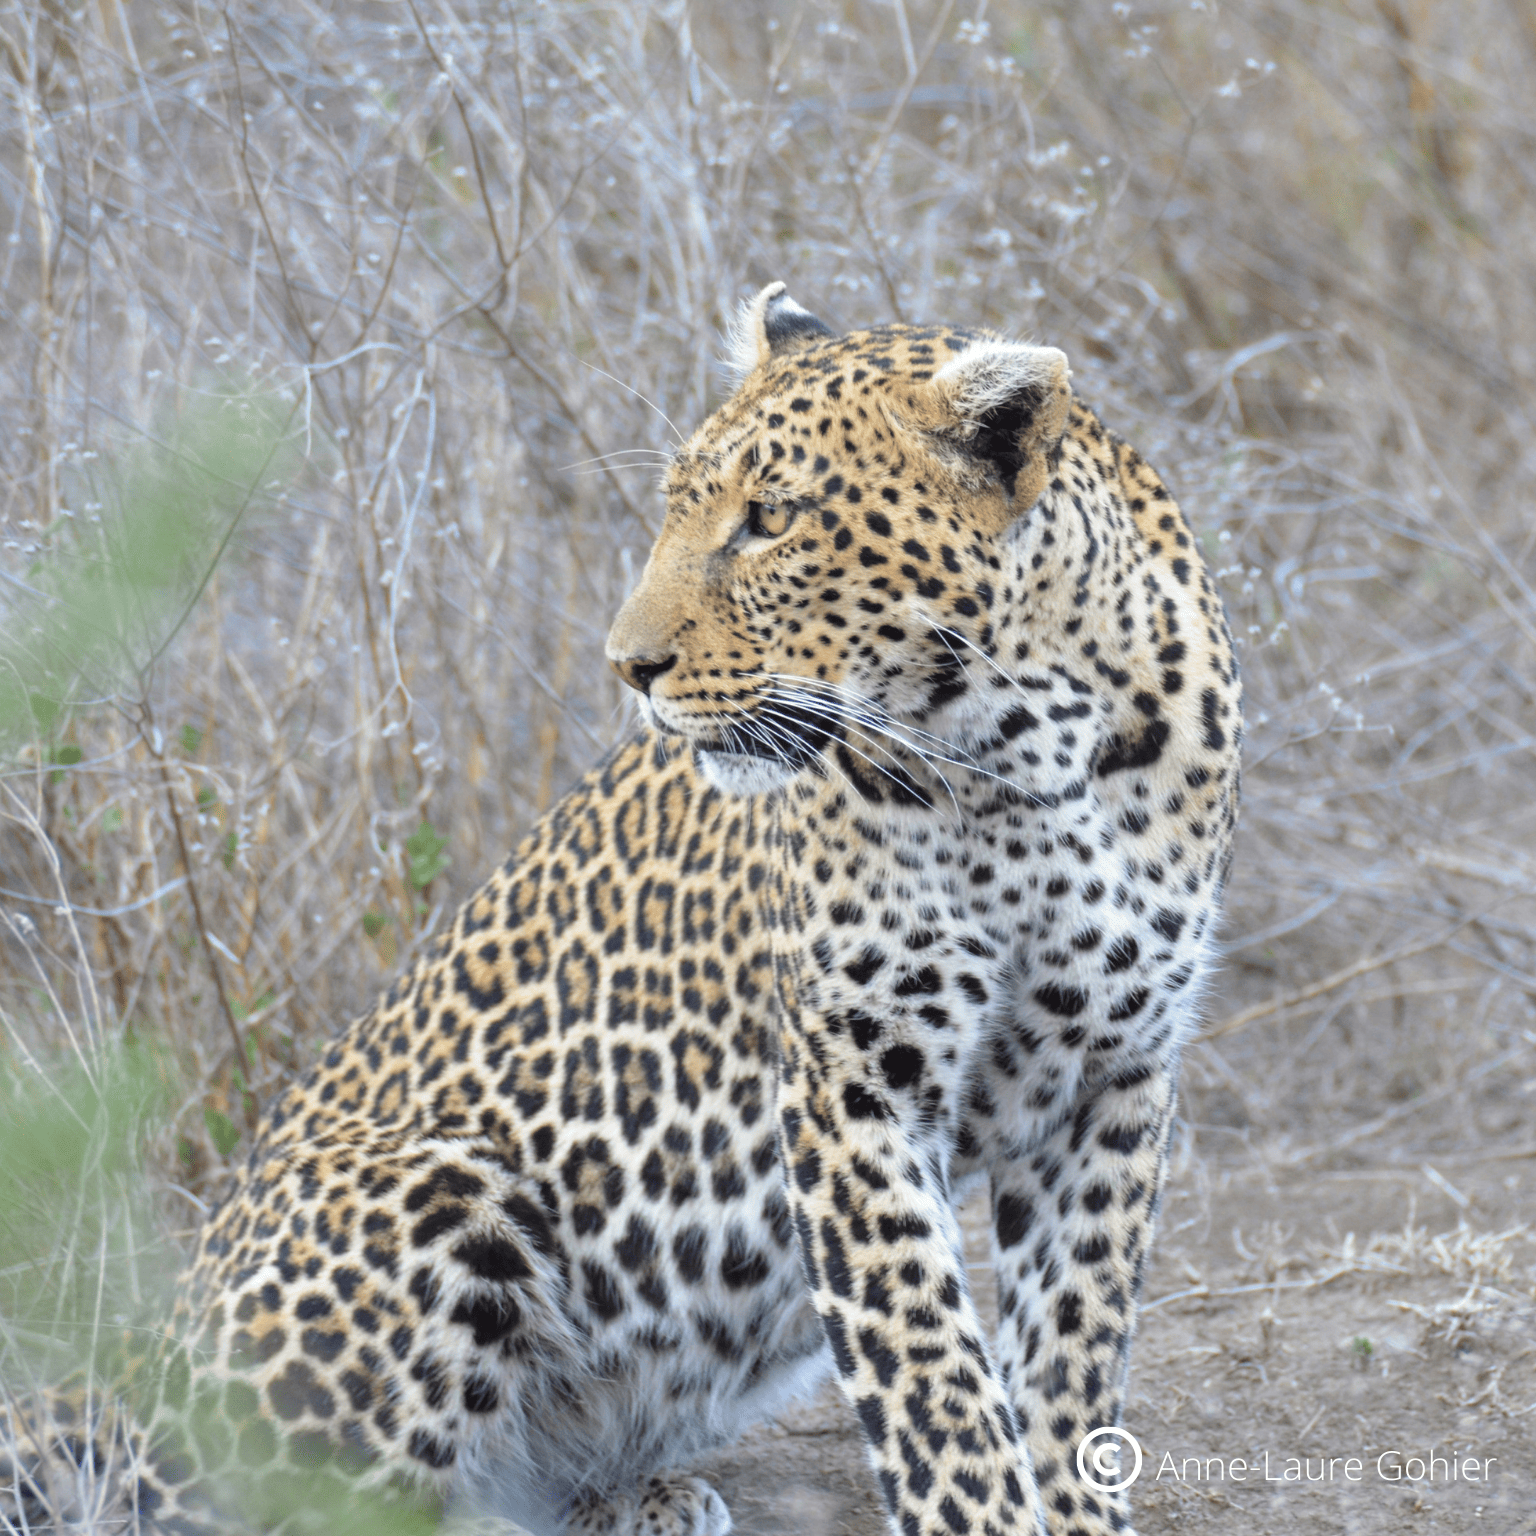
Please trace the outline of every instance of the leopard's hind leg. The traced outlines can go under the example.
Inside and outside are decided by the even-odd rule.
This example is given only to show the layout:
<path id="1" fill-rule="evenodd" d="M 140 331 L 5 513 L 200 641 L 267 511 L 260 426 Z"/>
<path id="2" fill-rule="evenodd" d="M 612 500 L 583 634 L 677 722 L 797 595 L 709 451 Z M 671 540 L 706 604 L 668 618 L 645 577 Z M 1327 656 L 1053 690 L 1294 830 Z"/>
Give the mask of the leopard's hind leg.
<path id="1" fill-rule="evenodd" d="M 130 1507 L 141 1454 L 141 1439 L 123 1405 L 106 1389 L 77 1382 L 31 1394 L 5 1392 L 0 1398 L 0 1530 L 17 1531 L 95 1529 L 100 1522 L 120 1529 L 123 1507 Z"/>

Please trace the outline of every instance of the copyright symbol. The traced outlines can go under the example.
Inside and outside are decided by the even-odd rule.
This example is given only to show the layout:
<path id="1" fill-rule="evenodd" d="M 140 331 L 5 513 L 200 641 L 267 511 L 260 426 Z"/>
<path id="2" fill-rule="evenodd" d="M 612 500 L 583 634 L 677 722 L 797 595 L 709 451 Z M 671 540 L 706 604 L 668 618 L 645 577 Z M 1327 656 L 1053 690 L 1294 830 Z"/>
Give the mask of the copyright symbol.
<path id="1" fill-rule="evenodd" d="M 1077 1468 L 1084 1482 L 1097 1491 L 1104 1493 L 1115 1493 L 1123 1490 L 1135 1482 L 1141 1471 L 1143 1458 L 1140 1444 L 1130 1432 L 1118 1426 L 1104 1426 L 1089 1432 L 1079 1443 L 1076 1456 Z M 1130 1471 L 1124 1476 L 1120 1475 L 1119 1457 L 1122 1447 L 1128 1447 L 1134 1458 Z"/>

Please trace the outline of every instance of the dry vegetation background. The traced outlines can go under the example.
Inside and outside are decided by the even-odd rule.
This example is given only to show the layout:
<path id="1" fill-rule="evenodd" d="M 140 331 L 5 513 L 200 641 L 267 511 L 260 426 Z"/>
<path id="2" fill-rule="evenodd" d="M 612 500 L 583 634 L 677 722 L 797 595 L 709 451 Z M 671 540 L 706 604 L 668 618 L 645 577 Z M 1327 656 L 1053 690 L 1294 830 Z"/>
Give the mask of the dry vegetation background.
<path id="1" fill-rule="evenodd" d="M 84 674 L 67 708 L 42 699 L 0 763 L 0 1050 L 13 1064 L 73 1053 L 91 1069 L 125 1037 L 153 1051 L 174 1098 L 151 1143 L 166 1233 L 188 1226 L 265 1103 L 370 996 L 555 796 L 631 726 L 601 641 L 658 524 L 657 466 L 729 387 L 716 359 L 735 303 L 774 277 L 836 327 L 918 317 L 996 327 L 1064 347 L 1080 391 L 1159 465 L 1203 537 L 1243 650 L 1250 724 L 1243 833 L 1208 1041 L 1190 1051 L 1186 1116 L 1199 1145 L 1299 1169 L 1332 1160 L 1529 1155 L 1536 1062 L 1536 13 L 1526 0 L 1165 0 L 1131 5 L 910 0 L 274 3 L 0 2 L 0 609 L 8 666 L 34 643 L 69 563 L 132 535 L 156 472 L 202 464 L 255 412 L 283 441 L 214 474 L 215 525 L 160 596 L 185 618 Z"/>

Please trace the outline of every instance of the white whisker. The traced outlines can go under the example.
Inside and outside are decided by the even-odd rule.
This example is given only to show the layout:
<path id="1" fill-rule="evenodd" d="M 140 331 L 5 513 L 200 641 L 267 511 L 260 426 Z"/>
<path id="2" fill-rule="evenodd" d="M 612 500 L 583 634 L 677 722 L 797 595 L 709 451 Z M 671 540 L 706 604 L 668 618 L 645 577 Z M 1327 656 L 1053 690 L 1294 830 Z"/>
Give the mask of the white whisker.
<path id="1" fill-rule="evenodd" d="M 897 722 L 887 709 L 876 701 L 841 684 L 832 683 L 824 679 L 803 678 L 785 674 L 771 674 L 772 680 L 798 688 L 821 688 L 863 713 L 867 718 L 886 725 L 895 726 Z M 901 728 L 910 734 L 928 741 L 951 752 L 963 750 L 946 739 L 909 722 L 901 722 Z"/>
<path id="2" fill-rule="evenodd" d="M 665 465 L 671 463 L 672 455 L 666 451 L 639 446 L 619 449 L 562 466 L 559 472 L 577 471 L 595 465 L 601 466 L 606 465 L 612 460 L 631 455 L 646 455 L 654 465 Z"/>
<path id="3" fill-rule="evenodd" d="M 597 475 L 617 473 L 622 470 L 644 468 L 653 472 L 658 468 L 655 464 L 641 461 L 631 463 L 610 465 L 597 468 L 581 469 L 572 471 L 573 477 L 588 477 Z"/>
<path id="4" fill-rule="evenodd" d="M 846 696 L 864 709 L 879 712 L 877 717 L 848 711 L 848 717 L 872 735 L 883 735 L 924 761 L 943 779 L 942 773 L 934 766 L 936 760 L 978 776 L 990 779 L 1012 790 L 1017 789 L 1013 782 L 985 767 L 970 754 L 958 757 L 949 754 L 964 753 L 964 749 L 934 734 L 903 722 L 898 726 L 883 708 L 849 690 Z M 799 679 L 775 673 L 775 682 L 790 685 L 788 692 L 799 686 L 815 685 L 830 690 L 837 690 L 839 686 L 821 680 Z M 942 752 L 921 745 L 902 735 L 899 731 L 913 732 L 943 747 Z"/>
<path id="5" fill-rule="evenodd" d="M 958 641 L 978 656 L 1011 686 L 1022 692 L 1026 691 L 1018 679 L 1010 675 L 995 659 L 966 637 L 958 632 L 936 624 L 930 624 L 934 633 L 947 643 L 951 638 Z M 958 665 L 965 665 L 951 649 L 950 653 Z"/>
<path id="6" fill-rule="evenodd" d="M 883 767 L 869 755 L 844 737 L 840 743 L 865 760 L 871 768 L 905 791 L 910 792 L 910 784 L 905 784 L 894 774 Z M 856 789 L 848 772 L 825 752 L 820 755 L 832 770 L 852 789 Z M 793 717 L 779 715 L 769 703 L 760 706 L 759 715 L 766 713 L 780 721 L 789 720 L 793 726 L 802 723 Z M 792 735 L 781 723 L 778 728 L 781 734 Z M 955 799 L 951 791 L 951 800 Z"/>
<path id="7" fill-rule="evenodd" d="M 661 408 L 640 391 L 607 371 L 583 359 L 577 359 L 585 366 L 607 378 L 618 385 L 653 410 L 668 426 L 677 438 L 679 445 L 683 444 L 685 440 L 681 432 Z"/>
<path id="8" fill-rule="evenodd" d="M 845 733 L 841 744 L 859 756 L 874 769 L 906 792 L 910 792 L 911 782 L 906 783 L 880 764 L 867 752 L 850 740 Z M 948 780 L 924 752 L 905 743 L 900 743 L 928 766 L 945 790 L 951 801 L 958 822 L 963 820 L 958 800 Z M 895 753 L 873 741 L 873 746 L 882 751 L 901 767 L 900 762 Z M 777 714 L 771 703 L 764 703 L 760 708 L 759 713 Z M 778 714 L 779 719 L 788 718 Z"/>

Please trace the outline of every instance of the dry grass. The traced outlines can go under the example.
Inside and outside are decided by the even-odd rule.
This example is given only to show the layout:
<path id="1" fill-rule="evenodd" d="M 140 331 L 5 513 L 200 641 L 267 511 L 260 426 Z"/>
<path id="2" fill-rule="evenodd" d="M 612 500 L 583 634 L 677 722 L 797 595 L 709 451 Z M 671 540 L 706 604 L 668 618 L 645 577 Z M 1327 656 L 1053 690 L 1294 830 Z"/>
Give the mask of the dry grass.
<path id="1" fill-rule="evenodd" d="M 1410 1214 L 1401 1230 L 1370 1233 L 1362 1240 L 1351 1230 L 1336 1242 L 1294 1245 L 1294 1231 L 1269 1222 L 1255 1235 L 1234 1228 L 1232 1241 L 1241 1263 L 1231 1276 L 1235 1284 L 1213 1288 L 1202 1280 L 1187 1289 L 1160 1297 L 1153 1307 L 1181 1299 L 1324 1286 L 1346 1277 L 1419 1277 L 1437 1274 L 1475 1287 L 1500 1286 L 1509 1289 L 1510 1296 L 1536 1301 L 1536 1237 L 1526 1222 L 1494 1232 L 1476 1230 L 1464 1219 L 1452 1230 L 1433 1235 Z"/>
<path id="2" fill-rule="evenodd" d="M 658 521 L 657 466 L 728 387 L 715 359 L 734 304 L 775 276 L 837 326 L 920 316 L 1029 334 L 1065 347 L 1078 385 L 1170 478 L 1206 543 L 1243 648 L 1251 725 L 1245 822 L 1215 1040 L 1192 1053 L 1194 1102 L 1220 1091 L 1303 1153 L 1351 1139 L 1530 1069 L 1536 977 L 1536 528 L 1528 515 L 1536 457 L 1536 20 L 1523 0 L 1266 0 L 1118 5 L 841 0 L 772 3 L 230 4 L 0 0 L 0 618 L 24 650 L 36 573 L 65 570 L 98 523 L 134 526 L 125 464 L 200 458 L 199 424 L 255 400 L 281 421 L 286 467 L 235 488 L 229 546 L 173 642 L 82 680 L 76 703 L 0 762 L 0 1050 L 13 1062 L 73 1049 L 88 1068 L 124 1037 L 152 1043 L 178 1096 L 151 1149 L 172 1226 L 185 1224 L 257 1113 L 630 718 L 600 644 Z"/>

